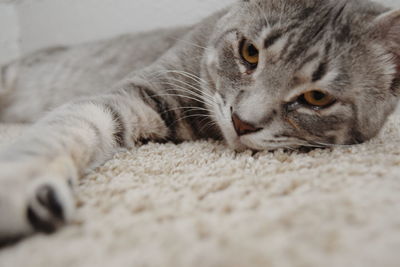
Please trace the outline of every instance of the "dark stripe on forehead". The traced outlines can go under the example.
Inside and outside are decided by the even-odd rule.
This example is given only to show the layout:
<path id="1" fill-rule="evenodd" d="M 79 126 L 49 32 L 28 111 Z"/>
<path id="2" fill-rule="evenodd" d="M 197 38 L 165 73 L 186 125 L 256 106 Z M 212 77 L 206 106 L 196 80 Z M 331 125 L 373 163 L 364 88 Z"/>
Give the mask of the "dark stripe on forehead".
<path id="1" fill-rule="evenodd" d="M 295 35 L 295 33 L 291 33 L 289 36 L 288 40 L 285 45 L 281 52 L 280 59 L 283 59 L 286 55 L 288 52 L 291 45 L 293 44 L 292 41 L 294 39 Z"/>
<path id="2" fill-rule="evenodd" d="M 316 11 L 316 9 L 312 7 L 306 7 L 308 8 L 304 8 L 301 12 L 298 19 L 301 21 L 305 20 L 306 19 L 312 15 L 314 15 Z"/>
<path id="3" fill-rule="evenodd" d="M 311 23 L 306 26 L 300 27 L 298 28 L 304 30 L 299 34 L 299 38 L 297 39 L 295 44 L 293 44 L 293 49 L 286 58 L 286 62 L 290 63 L 300 56 L 306 54 L 313 45 L 311 44 L 316 44 L 322 40 L 326 32 L 328 32 L 328 26 L 330 25 L 332 8 L 328 9 L 324 9 L 322 14 L 315 14 L 315 21 L 319 21 Z"/>
<path id="4" fill-rule="evenodd" d="M 266 49 L 273 45 L 275 42 L 281 38 L 283 33 L 281 32 L 275 32 L 271 34 L 266 38 L 266 39 L 264 43 L 264 46 Z"/>
<path id="5" fill-rule="evenodd" d="M 294 38 L 295 34 L 296 33 L 291 33 L 294 29 L 295 30 L 302 25 L 300 24 L 302 23 L 297 22 L 293 23 L 284 28 L 275 30 L 268 36 L 264 42 L 265 49 L 271 46 L 277 41 L 285 35 L 290 33 L 289 37 L 288 39 L 289 41 L 287 45 L 290 45 L 292 39 Z"/>
<path id="6" fill-rule="evenodd" d="M 336 14 L 335 15 L 332 21 L 332 24 L 335 26 L 343 14 L 345 8 L 347 4 L 347 2 L 344 2 L 343 6 L 341 7 L 340 8 Z"/>
<path id="7" fill-rule="evenodd" d="M 325 28 L 326 30 L 326 28 L 330 22 L 329 12 L 326 12 L 328 13 L 324 15 L 322 19 L 323 19 L 320 24 L 321 25 L 315 26 L 317 27 L 312 29 L 310 33 L 312 34 L 310 38 L 310 41 L 313 40 L 322 34 Z"/>
<path id="8" fill-rule="evenodd" d="M 335 34 L 335 38 L 337 42 L 342 43 L 351 41 L 352 37 L 351 34 L 352 34 L 351 29 L 349 25 L 345 25 L 338 29 L 336 30 Z"/>
<path id="9" fill-rule="evenodd" d="M 305 65 L 319 57 L 319 52 L 315 52 L 306 57 L 304 61 L 301 64 L 299 68 L 300 69 L 302 69 Z"/>
<path id="10" fill-rule="evenodd" d="M 330 52 L 331 52 L 332 48 L 332 44 L 331 42 L 327 42 L 325 45 L 325 50 L 324 48 L 325 56 L 326 57 L 328 57 Z"/>
<path id="11" fill-rule="evenodd" d="M 326 75 L 327 71 L 327 64 L 326 62 L 322 62 L 317 69 L 312 75 L 312 82 L 315 82 L 320 80 Z"/>

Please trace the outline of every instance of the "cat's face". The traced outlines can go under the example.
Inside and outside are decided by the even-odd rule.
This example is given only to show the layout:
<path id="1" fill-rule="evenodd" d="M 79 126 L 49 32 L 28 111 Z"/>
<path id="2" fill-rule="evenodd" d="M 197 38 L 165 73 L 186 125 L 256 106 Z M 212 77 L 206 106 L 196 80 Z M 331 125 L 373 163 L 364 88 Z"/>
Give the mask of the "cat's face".
<path id="1" fill-rule="evenodd" d="M 203 66 L 203 76 L 209 84 L 208 94 L 212 94 L 215 100 L 213 114 L 227 142 L 236 149 L 250 148 L 257 150 L 314 145 L 347 144 L 359 143 L 374 137 L 380 130 L 389 114 L 394 110 L 400 90 L 399 60 L 400 50 L 400 12 L 385 13 L 386 9 L 366 1 L 358 0 L 343 1 L 331 0 L 251 0 L 238 2 L 227 15 L 221 19 L 207 51 Z"/>

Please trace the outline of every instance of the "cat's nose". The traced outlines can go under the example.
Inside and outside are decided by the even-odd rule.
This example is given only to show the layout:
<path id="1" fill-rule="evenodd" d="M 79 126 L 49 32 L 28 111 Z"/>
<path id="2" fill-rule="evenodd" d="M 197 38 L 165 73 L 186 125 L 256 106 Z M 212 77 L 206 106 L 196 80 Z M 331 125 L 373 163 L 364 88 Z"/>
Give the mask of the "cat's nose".
<path id="1" fill-rule="evenodd" d="M 239 116 L 235 113 L 233 113 L 232 116 L 232 120 L 235 130 L 239 137 L 247 134 L 254 133 L 262 129 L 254 126 L 249 123 L 242 121 Z"/>

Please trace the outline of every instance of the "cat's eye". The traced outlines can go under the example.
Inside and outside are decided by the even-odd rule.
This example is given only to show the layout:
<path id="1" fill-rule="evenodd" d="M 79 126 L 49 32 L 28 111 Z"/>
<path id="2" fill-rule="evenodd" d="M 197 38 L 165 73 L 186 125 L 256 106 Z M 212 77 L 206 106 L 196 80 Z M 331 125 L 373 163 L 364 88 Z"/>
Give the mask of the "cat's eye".
<path id="1" fill-rule="evenodd" d="M 336 100 L 333 96 L 327 93 L 323 92 L 319 90 L 312 90 L 305 93 L 301 96 L 300 97 L 301 102 L 312 107 L 319 108 L 325 108 L 333 104 Z"/>
<path id="2" fill-rule="evenodd" d="M 249 41 L 247 40 L 243 40 L 240 46 L 240 54 L 244 61 L 250 65 L 252 69 L 253 68 L 256 68 L 258 64 L 259 60 L 259 51 L 255 45 Z"/>

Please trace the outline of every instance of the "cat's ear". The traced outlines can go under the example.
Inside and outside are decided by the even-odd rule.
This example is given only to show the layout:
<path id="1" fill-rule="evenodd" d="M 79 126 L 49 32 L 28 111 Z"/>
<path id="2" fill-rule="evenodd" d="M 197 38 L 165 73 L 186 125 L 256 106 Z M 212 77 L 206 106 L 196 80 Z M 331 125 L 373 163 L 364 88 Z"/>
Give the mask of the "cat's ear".
<path id="1" fill-rule="evenodd" d="M 383 42 L 384 46 L 392 53 L 400 58 L 400 10 L 393 10 L 382 14 L 376 18 L 373 22 L 372 28 L 374 37 L 377 38 L 378 41 Z"/>

